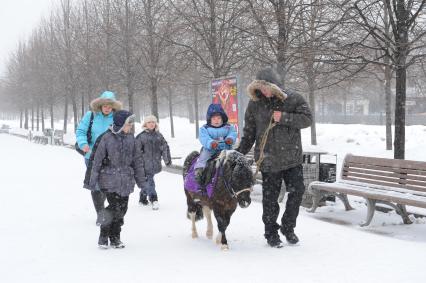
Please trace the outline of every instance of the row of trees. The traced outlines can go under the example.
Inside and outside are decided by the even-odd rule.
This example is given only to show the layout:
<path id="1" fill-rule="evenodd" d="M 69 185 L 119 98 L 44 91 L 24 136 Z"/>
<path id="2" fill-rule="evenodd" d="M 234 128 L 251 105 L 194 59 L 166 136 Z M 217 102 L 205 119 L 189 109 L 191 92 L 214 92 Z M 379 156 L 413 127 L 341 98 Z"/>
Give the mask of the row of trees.
<path id="1" fill-rule="evenodd" d="M 75 127 L 89 102 L 103 90 L 109 89 L 117 92 L 134 113 L 149 112 L 157 116 L 168 114 L 173 124 L 173 113 L 180 110 L 182 104 L 197 124 L 200 100 L 209 101 L 208 83 L 211 79 L 238 73 L 242 82 L 249 82 L 259 68 L 274 64 L 282 77 L 284 86 L 296 89 L 306 96 L 312 109 L 316 109 L 316 98 L 352 84 L 357 78 L 374 77 L 383 83 L 384 108 L 387 120 L 387 148 L 392 150 L 391 114 L 391 98 L 395 89 L 395 158 L 404 158 L 406 85 L 407 79 L 424 75 L 426 16 L 425 0 L 171 0 L 58 0 L 58 4 L 49 17 L 41 21 L 28 40 L 21 42 L 10 58 L 6 74 L 1 83 L 2 100 L 8 102 L 8 108 L 20 113 L 24 126 L 28 128 L 29 113 L 44 125 L 44 119 L 49 116 L 52 129 L 54 119 L 61 115 L 64 121 L 63 128 L 66 132 L 71 109 Z M 315 122 L 311 128 L 311 143 L 316 144 Z"/>

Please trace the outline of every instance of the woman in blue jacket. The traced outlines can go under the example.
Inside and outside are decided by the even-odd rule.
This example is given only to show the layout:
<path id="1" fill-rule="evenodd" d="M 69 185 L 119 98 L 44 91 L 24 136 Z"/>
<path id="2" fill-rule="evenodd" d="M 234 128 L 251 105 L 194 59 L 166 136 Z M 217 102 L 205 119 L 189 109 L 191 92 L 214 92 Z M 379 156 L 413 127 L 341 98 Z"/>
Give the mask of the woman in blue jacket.
<path id="1" fill-rule="evenodd" d="M 85 154 L 85 164 L 88 165 L 89 160 L 93 146 L 95 143 L 97 138 L 106 131 L 113 122 L 113 113 L 116 111 L 121 110 L 122 106 L 121 102 L 117 101 L 114 93 L 110 91 L 106 91 L 101 94 L 101 96 L 93 100 L 90 105 L 92 111 L 88 111 L 83 117 L 76 131 L 76 140 L 79 147 Z M 96 224 L 99 226 L 101 222 L 102 212 L 104 208 L 105 196 L 99 189 L 91 191 L 93 203 L 97 214 Z M 90 128 L 91 138 L 90 143 L 87 139 L 87 136 L 91 123 L 91 130 Z"/>

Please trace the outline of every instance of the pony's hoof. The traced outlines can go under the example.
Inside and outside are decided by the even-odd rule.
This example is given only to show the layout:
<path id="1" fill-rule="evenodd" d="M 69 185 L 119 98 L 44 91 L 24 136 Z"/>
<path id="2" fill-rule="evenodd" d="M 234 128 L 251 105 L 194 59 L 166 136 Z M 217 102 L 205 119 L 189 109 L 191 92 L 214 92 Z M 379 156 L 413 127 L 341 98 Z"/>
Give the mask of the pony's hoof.
<path id="1" fill-rule="evenodd" d="M 221 248 L 222 251 L 228 251 L 229 250 L 229 246 L 225 244 L 226 245 L 222 245 Z"/>
<path id="2" fill-rule="evenodd" d="M 211 231 L 207 231 L 206 233 L 206 237 L 211 240 L 213 237 L 213 232 Z"/>
<path id="3" fill-rule="evenodd" d="M 216 238 L 216 243 L 217 245 L 221 244 L 222 236 L 221 232 L 220 234 L 219 232 Z"/>
<path id="4" fill-rule="evenodd" d="M 196 233 L 192 233 L 192 238 L 194 239 L 198 238 L 198 234 Z"/>

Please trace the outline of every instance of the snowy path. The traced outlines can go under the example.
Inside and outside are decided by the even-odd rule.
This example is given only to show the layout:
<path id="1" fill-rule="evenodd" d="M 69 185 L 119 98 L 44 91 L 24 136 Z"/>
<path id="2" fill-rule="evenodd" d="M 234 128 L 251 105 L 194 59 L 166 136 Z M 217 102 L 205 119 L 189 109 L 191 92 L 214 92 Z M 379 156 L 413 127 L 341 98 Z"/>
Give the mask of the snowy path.
<path id="1" fill-rule="evenodd" d="M 426 240 L 418 237 L 409 241 L 366 232 L 352 226 L 343 226 L 318 220 L 302 211 L 297 228 L 302 243 L 297 246 L 287 246 L 279 250 L 267 247 L 262 235 L 261 208 L 260 203 L 253 203 L 247 210 L 237 209 L 227 233 L 231 250 L 223 253 L 215 244 L 204 237 L 205 223 L 198 223 L 199 239 L 193 240 L 190 236 L 190 223 L 185 216 L 185 204 L 181 176 L 163 172 L 156 178 L 161 210 L 155 211 L 137 205 L 137 194 L 132 194 L 121 237 L 127 246 L 124 250 L 99 250 L 97 246 L 98 228 L 94 223 L 94 215 L 89 192 L 81 188 L 84 171 L 83 159 L 74 152 L 65 148 L 39 145 L 8 135 L 0 135 L 0 220 L 0 238 L 3 245 L 0 254 L 0 272 L 1 282 L 216 282 L 424 282 L 424 260 L 426 252 Z M 408 234 L 425 232 L 424 223 L 412 228 L 394 227 Z"/>

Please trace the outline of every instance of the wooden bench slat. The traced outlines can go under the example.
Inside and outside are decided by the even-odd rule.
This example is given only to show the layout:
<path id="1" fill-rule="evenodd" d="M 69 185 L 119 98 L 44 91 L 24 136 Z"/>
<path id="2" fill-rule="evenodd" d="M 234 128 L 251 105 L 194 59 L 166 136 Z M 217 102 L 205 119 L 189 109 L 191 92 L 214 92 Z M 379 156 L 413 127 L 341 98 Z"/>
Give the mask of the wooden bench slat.
<path id="1" fill-rule="evenodd" d="M 351 173 L 349 174 L 343 173 L 342 175 L 342 179 L 349 179 L 353 177 L 356 177 L 357 181 L 360 182 L 365 182 L 367 183 L 374 182 L 381 185 L 393 187 L 399 187 L 408 186 L 407 189 L 411 184 L 412 188 L 409 189 L 414 189 L 418 191 L 421 191 L 426 192 L 426 182 L 424 182 L 413 180 L 404 179 L 387 177 L 383 177 L 376 175 L 371 175 L 355 173 Z"/>
<path id="2" fill-rule="evenodd" d="M 342 172 L 352 172 L 365 174 L 370 175 L 374 175 L 390 177 L 395 178 L 407 179 L 411 180 L 424 181 L 426 186 L 426 176 L 407 174 L 401 174 L 399 173 L 386 171 L 382 170 L 383 171 L 368 169 L 364 169 L 349 167 L 345 167 Z"/>
<path id="3" fill-rule="evenodd" d="M 424 170 L 426 170 L 426 164 L 425 162 L 409 160 L 390 159 L 386 158 L 368 157 L 362 156 L 348 155 L 346 158 L 345 163 L 352 163 L 367 164 L 383 166 L 387 167 L 391 167 L 407 169 Z"/>
<path id="4" fill-rule="evenodd" d="M 311 184 L 314 188 L 326 191 L 334 192 L 338 192 L 352 195 L 362 197 L 380 200 L 391 202 L 395 202 L 400 204 L 417 206 L 418 207 L 426 208 L 426 196 L 414 196 L 406 193 L 402 193 L 394 191 L 382 191 L 377 188 L 373 189 L 366 187 L 351 185 L 349 184 L 336 182 L 336 183 L 315 183 Z"/>
<path id="5" fill-rule="evenodd" d="M 381 190 L 394 191 L 400 193 L 417 195 L 426 197 L 426 192 L 422 191 L 413 190 L 409 188 L 395 187 L 386 186 L 374 184 L 367 184 L 363 182 L 361 183 L 357 181 L 347 180 L 343 180 L 343 179 L 336 182 L 341 185 L 342 185 L 346 184 L 353 187 L 368 188 Z"/>
<path id="6" fill-rule="evenodd" d="M 393 183 L 388 183 L 380 181 L 371 180 L 353 177 L 349 176 L 350 177 L 345 177 L 341 179 L 345 180 L 354 181 L 356 182 L 372 184 L 381 186 L 385 187 L 402 188 L 408 189 L 420 192 L 425 192 L 425 190 L 420 187 L 418 187 L 410 185 L 399 184 Z"/>
<path id="7" fill-rule="evenodd" d="M 347 163 L 343 165 L 343 168 L 352 168 L 369 169 L 373 170 L 380 171 L 394 172 L 402 174 L 408 174 L 418 176 L 426 176 L 426 170 L 422 170 L 408 169 L 394 167 L 386 166 L 382 166 L 366 164 L 352 163 Z"/>

